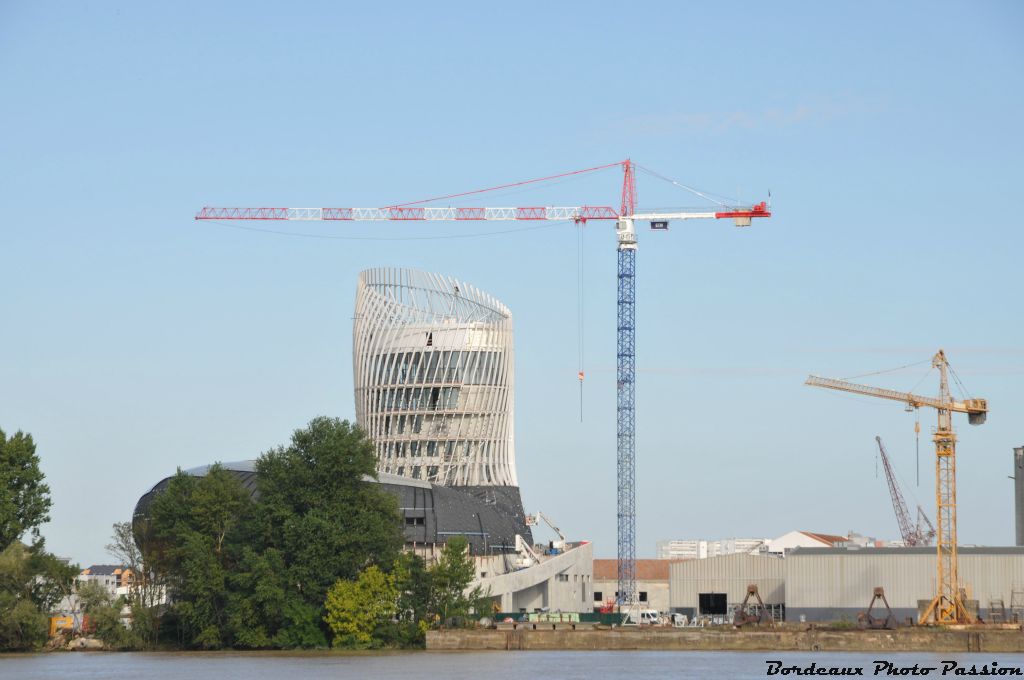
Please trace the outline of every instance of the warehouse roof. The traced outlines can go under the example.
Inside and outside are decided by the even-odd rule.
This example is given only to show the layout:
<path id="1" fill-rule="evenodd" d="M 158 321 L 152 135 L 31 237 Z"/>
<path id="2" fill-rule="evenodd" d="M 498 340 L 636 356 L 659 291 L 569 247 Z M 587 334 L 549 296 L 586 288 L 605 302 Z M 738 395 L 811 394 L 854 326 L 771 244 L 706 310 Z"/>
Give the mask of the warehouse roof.
<path id="1" fill-rule="evenodd" d="M 663 580 L 667 581 L 669 577 L 669 565 L 674 562 L 679 562 L 685 560 L 653 559 L 637 559 L 636 564 L 636 580 L 641 581 Z M 593 580 L 617 580 L 618 576 L 617 569 L 618 561 L 614 559 L 594 559 L 593 564 Z"/>
<path id="2" fill-rule="evenodd" d="M 831 545 L 848 541 L 850 539 L 845 536 L 834 535 L 811 532 L 801 530 L 800 533 L 820 542 Z"/>
<path id="3" fill-rule="evenodd" d="M 787 554 L 790 558 L 799 556 L 820 555 L 910 555 L 923 554 L 936 555 L 936 547 L 932 546 L 912 547 L 877 547 L 864 548 L 855 546 L 844 548 L 794 548 Z M 968 546 L 958 545 L 957 552 L 961 555 L 1024 555 L 1024 546 Z"/>

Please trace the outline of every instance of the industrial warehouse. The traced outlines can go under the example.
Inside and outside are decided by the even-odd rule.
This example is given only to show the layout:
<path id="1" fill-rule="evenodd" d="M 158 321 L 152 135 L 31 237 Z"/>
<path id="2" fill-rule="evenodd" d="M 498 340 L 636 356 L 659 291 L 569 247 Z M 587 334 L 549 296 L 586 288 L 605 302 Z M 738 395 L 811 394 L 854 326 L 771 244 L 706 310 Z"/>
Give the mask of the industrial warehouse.
<path id="1" fill-rule="evenodd" d="M 782 556 L 740 554 L 673 562 L 668 565 L 669 600 L 671 611 L 694 617 L 717 617 L 731 621 L 733 612 L 747 597 L 750 586 L 754 586 L 773 620 L 816 622 L 845 621 L 853 623 L 870 608 L 894 617 L 893 625 L 917 621 L 931 602 L 935 579 L 935 548 L 922 547 L 838 548 L 797 548 Z M 960 547 L 960 564 L 968 610 L 988 623 L 1024 622 L 1024 547 Z M 872 607 L 876 587 L 883 589 L 887 604 L 879 602 Z"/>

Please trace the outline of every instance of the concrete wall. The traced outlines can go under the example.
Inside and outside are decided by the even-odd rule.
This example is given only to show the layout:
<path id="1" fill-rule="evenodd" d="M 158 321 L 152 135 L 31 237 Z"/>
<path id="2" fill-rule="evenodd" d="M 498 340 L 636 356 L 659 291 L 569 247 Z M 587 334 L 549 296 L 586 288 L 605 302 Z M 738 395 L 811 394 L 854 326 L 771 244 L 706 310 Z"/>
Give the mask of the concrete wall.
<path id="1" fill-rule="evenodd" d="M 640 603 L 646 608 L 655 609 L 666 614 L 671 610 L 669 580 L 637 580 L 637 593 L 647 593 L 647 601 Z M 593 585 L 593 592 L 595 596 L 593 603 L 594 607 L 602 606 L 606 600 L 615 598 L 618 586 L 617 580 L 594 580 Z M 596 593 L 602 593 L 600 600 L 596 599 Z"/>
<path id="2" fill-rule="evenodd" d="M 698 594 L 703 593 L 726 593 L 728 605 L 739 604 L 745 598 L 748 584 L 757 584 L 764 604 L 781 604 L 786 602 L 785 560 L 779 557 L 763 555 L 734 554 L 704 559 L 672 563 L 670 567 L 670 606 L 672 610 L 694 614 L 698 613 Z"/>
<path id="3" fill-rule="evenodd" d="M 539 564 L 528 568 L 478 579 L 470 587 L 480 585 L 485 592 L 489 591 L 503 612 L 514 612 L 524 609 L 531 611 L 538 608 L 547 608 L 552 611 L 575 612 L 592 612 L 593 589 L 592 576 L 593 553 L 592 544 L 583 542 L 559 555 L 550 557 Z"/>
<path id="4" fill-rule="evenodd" d="M 939 630 L 926 628 L 874 631 L 849 630 L 845 631 L 764 629 L 755 630 L 683 629 L 645 627 L 640 629 L 618 628 L 607 630 L 432 630 L 426 633 L 427 650 L 734 650 L 738 651 L 869 652 L 953 652 L 1024 653 L 1024 636 L 1017 630 Z M 864 664 L 868 669 L 864 675 L 870 675 L 873 665 Z M 827 657 L 819 657 L 817 664 L 827 661 Z M 560 676 L 557 667 L 550 675 Z"/>

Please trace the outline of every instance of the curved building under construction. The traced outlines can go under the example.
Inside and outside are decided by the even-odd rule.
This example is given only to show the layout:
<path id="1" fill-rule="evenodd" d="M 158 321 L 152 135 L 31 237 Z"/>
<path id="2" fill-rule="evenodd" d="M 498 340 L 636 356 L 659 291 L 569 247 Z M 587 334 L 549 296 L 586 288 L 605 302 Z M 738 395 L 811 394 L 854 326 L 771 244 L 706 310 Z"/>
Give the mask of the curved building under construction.
<path id="1" fill-rule="evenodd" d="M 448 486 L 518 486 L 515 464 L 513 425 L 513 341 L 511 313 L 504 304 L 479 289 L 450 277 L 406 269 L 379 268 L 361 272 L 358 283 L 353 334 L 354 388 L 357 421 L 377 446 L 378 471 Z"/>

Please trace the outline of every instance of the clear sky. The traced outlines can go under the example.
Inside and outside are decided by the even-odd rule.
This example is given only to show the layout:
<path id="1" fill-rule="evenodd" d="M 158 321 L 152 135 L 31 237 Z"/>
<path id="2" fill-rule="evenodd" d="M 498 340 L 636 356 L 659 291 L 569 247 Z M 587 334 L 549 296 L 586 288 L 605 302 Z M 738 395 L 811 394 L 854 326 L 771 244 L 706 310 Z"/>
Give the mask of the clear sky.
<path id="1" fill-rule="evenodd" d="M 52 550 L 87 564 L 104 561 L 111 523 L 129 519 L 137 497 L 176 468 L 255 457 L 319 414 L 353 418 L 351 322 L 357 273 L 370 266 L 409 266 L 458 276 L 508 303 L 516 323 L 518 469 L 527 511 L 544 510 L 573 538 L 592 539 L 599 557 L 615 555 L 615 241 L 611 223 L 592 223 L 584 232 L 585 420 L 578 422 L 577 232 L 568 225 L 473 238 L 439 238 L 519 227 L 489 224 L 301 224 L 283 229 L 332 238 L 281 236 L 192 221 L 202 205 L 379 206 L 618 161 L 627 157 L 688 185 L 752 201 L 772 195 L 774 217 L 742 232 L 723 222 L 676 223 L 668 233 L 641 232 L 638 259 L 638 543 L 640 556 L 653 556 L 658 539 L 776 536 L 792 529 L 898 537 L 885 483 L 876 473 L 874 436 L 885 439 L 909 496 L 934 516 L 933 413 L 922 411 L 921 484 L 915 485 L 913 417 L 896 404 L 803 387 L 807 373 L 844 377 L 920 362 L 942 346 L 971 393 L 991 400 L 989 423 L 976 429 L 958 415 L 960 542 L 1006 545 L 1013 541 L 1011 448 L 1024 444 L 1024 317 L 1021 304 L 1024 6 L 1018 2 L 682 3 L 209 3 L 7 2 L 0 4 L 0 429 L 33 433 L 53 495 L 52 521 L 42 529 Z M 621 175 L 614 169 L 544 187 L 485 198 L 490 205 L 617 205 Z M 641 173 L 640 207 L 702 205 L 695 197 Z M 926 366 L 861 379 L 907 390 L 923 379 Z M 918 389 L 936 393 L 934 373 Z"/>

